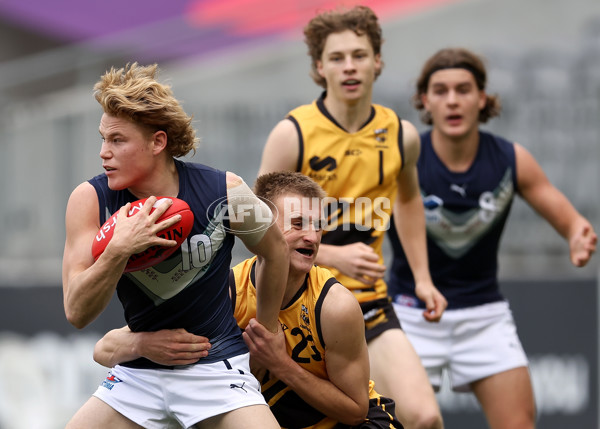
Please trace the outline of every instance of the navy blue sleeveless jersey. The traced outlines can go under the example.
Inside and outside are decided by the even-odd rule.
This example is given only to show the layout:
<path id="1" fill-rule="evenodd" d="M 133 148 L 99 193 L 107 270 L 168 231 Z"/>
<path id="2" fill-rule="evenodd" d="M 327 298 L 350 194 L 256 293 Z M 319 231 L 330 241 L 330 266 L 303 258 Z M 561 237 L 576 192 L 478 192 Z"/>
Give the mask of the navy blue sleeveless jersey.
<path id="1" fill-rule="evenodd" d="M 235 237 L 228 232 L 227 218 L 218 210 L 227 204 L 226 173 L 203 165 L 175 160 L 179 178 L 179 198 L 187 202 L 194 215 L 193 229 L 185 241 L 171 257 L 152 267 L 142 270 L 123 274 L 117 285 L 117 294 L 123 306 L 127 323 L 131 330 L 135 332 L 182 328 L 192 333 L 207 337 L 212 345 L 208 357 L 201 359 L 198 363 L 210 363 L 248 352 L 234 317 L 228 290 L 228 276 Z M 114 191 L 108 188 L 106 175 L 102 174 L 89 180 L 98 193 L 100 225 L 122 206 L 138 199 L 127 190 Z M 138 368 L 153 368 L 164 367 L 145 359 L 138 359 L 123 365 Z"/>
<path id="2" fill-rule="evenodd" d="M 497 256 L 500 239 L 517 189 L 515 156 L 514 145 L 503 138 L 481 131 L 478 152 L 472 166 L 465 172 L 457 173 L 449 171 L 437 156 L 431 143 L 431 131 L 421 135 L 421 153 L 417 164 L 421 193 L 425 208 L 429 265 L 433 283 L 448 300 L 448 309 L 463 308 L 502 300 L 497 279 Z M 390 296 L 397 302 L 405 305 L 424 308 L 424 303 L 416 298 L 412 273 L 392 221 L 389 236 L 394 256 L 389 276 L 388 288 Z"/>

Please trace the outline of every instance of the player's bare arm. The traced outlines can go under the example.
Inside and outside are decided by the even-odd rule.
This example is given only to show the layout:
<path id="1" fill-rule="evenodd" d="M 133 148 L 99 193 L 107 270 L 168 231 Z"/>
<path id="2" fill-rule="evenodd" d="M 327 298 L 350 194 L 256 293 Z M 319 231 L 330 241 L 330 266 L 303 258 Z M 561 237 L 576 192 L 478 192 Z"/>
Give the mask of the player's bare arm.
<path id="1" fill-rule="evenodd" d="M 365 420 L 368 408 L 369 367 L 368 352 L 364 335 L 364 320 L 356 298 L 343 286 L 336 284 L 330 290 L 324 301 L 321 316 L 323 335 L 326 347 L 325 361 L 329 380 L 320 378 L 306 370 L 296 363 L 286 351 L 283 332 L 271 337 L 256 321 L 251 320 L 243 335 L 251 353 L 252 359 L 290 387 L 304 400 L 316 409 L 339 422 L 350 425 L 357 425 Z"/>
<path id="2" fill-rule="evenodd" d="M 155 225 L 156 220 L 167 210 L 171 202 L 159 205 L 154 212 L 150 213 L 156 197 L 149 198 L 141 211 L 135 216 L 127 217 L 128 204 L 121 208 L 113 237 L 100 257 L 94 262 L 91 249 L 93 240 L 100 227 L 98 219 L 98 202 L 95 190 L 91 184 L 84 182 L 71 193 L 66 210 L 66 236 L 62 268 L 65 313 L 68 321 L 78 328 L 83 328 L 93 321 L 107 306 L 115 290 L 117 282 L 122 274 L 128 259 L 132 254 L 141 252 L 154 245 L 172 246 L 177 242 L 158 237 L 156 233 L 177 222 L 181 217 L 177 216 Z"/>
<path id="3" fill-rule="evenodd" d="M 268 138 L 263 150 L 261 163 L 258 174 L 259 176 L 263 174 L 278 171 L 296 171 L 299 159 L 299 139 L 297 130 L 293 122 L 287 118 L 279 122 L 272 130 Z"/>
<path id="4" fill-rule="evenodd" d="M 520 194 L 534 210 L 550 223 L 555 230 L 568 241 L 570 249 L 570 258 L 574 266 L 580 267 L 585 266 L 596 249 L 597 235 L 589 221 L 576 210 L 563 193 L 551 184 L 540 165 L 530 153 L 520 144 L 514 143 L 515 151 L 517 175 L 517 181 Z"/>
<path id="5" fill-rule="evenodd" d="M 186 365 L 195 363 L 200 359 L 207 356 L 211 346 L 207 338 L 192 334 L 183 329 L 167 329 L 154 332 L 142 332 L 134 333 L 126 326 L 119 329 L 115 329 L 110 331 L 96 343 L 94 350 L 94 360 L 100 364 L 109 368 L 121 363 L 131 361 L 143 357 L 162 365 L 172 366 L 179 365 Z"/>
<path id="6" fill-rule="evenodd" d="M 420 137 L 415 127 L 409 121 L 402 121 L 403 132 L 404 158 L 403 167 L 398 176 L 398 194 L 393 208 L 395 226 L 410 265 L 415 281 L 415 294 L 426 304 L 426 310 L 423 314 L 426 320 L 432 322 L 439 321 L 447 305 L 447 301 L 434 285 L 430 276 L 426 240 L 425 214 L 420 192 L 417 168 L 417 162 L 420 152 Z"/>
<path id="7" fill-rule="evenodd" d="M 287 280 L 288 270 L 283 267 L 289 267 L 289 249 L 278 226 L 273 221 L 271 212 L 267 205 L 258 199 L 239 177 L 232 173 L 228 172 L 227 179 L 228 197 L 230 204 L 234 201 L 234 190 L 242 186 L 250 204 L 246 204 L 245 207 L 240 206 L 240 210 L 250 210 L 247 212 L 235 214 L 236 221 L 230 220 L 230 227 L 251 252 L 257 255 L 261 263 L 258 266 L 256 275 L 257 303 L 257 320 L 272 332 L 276 332 L 279 326 L 278 317 L 282 302 Z M 235 195 L 241 195 L 238 189 Z"/>

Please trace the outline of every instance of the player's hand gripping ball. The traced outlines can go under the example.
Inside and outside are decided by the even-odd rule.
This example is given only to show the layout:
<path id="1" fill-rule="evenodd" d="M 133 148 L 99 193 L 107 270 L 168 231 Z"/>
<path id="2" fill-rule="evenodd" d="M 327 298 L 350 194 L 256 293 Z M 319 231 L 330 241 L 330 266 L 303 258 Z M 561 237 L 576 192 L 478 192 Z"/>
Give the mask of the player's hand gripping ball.
<path id="1" fill-rule="evenodd" d="M 162 238 L 176 241 L 177 245 L 172 247 L 158 246 L 152 246 L 142 252 L 132 255 L 129 259 L 124 272 L 129 272 L 141 270 L 152 266 L 166 259 L 176 251 L 187 237 L 191 231 L 194 220 L 193 214 L 188 204 L 179 198 L 167 197 L 174 202 L 157 221 L 158 223 L 171 217 L 178 214 L 181 215 L 181 220 L 173 225 L 159 232 L 157 235 Z M 117 219 L 118 210 L 102 225 L 92 244 L 92 253 L 95 261 L 102 254 L 113 235 Z M 131 207 L 127 216 L 132 216 L 139 212 L 147 199 L 142 199 L 131 203 Z M 159 204 L 161 204 L 166 197 L 157 197 L 157 202 L 152 206 L 151 214 Z"/>

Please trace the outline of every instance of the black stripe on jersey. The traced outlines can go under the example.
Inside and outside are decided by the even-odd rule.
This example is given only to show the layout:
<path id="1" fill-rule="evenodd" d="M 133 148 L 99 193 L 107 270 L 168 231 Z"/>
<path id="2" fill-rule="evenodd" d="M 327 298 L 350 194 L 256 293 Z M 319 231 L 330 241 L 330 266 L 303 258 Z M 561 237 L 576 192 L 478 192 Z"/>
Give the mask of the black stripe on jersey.
<path id="1" fill-rule="evenodd" d="M 348 131 L 339 124 L 333 116 L 329 113 L 324 104 L 324 100 L 326 96 L 326 91 L 323 92 L 318 100 L 317 98 L 316 104 L 320 112 L 333 123 L 339 128 L 348 133 Z M 371 106 L 370 114 L 365 123 L 360 126 L 359 130 L 363 128 L 372 121 L 375 115 L 375 110 L 373 106 Z"/>
<path id="2" fill-rule="evenodd" d="M 304 293 L 308 286 L 308 280 L 309 274 L 307 273 L 304 281 L 301 287 L 290 301 L 283 309 L 287 308 L 300 298 L 299 297 Z M 254 288 L 256 288 L 256 268 L 257 260 L 255 260 L 251 267 L 250 276 L 251 283 Z M 230 282 L 232 281 L 230 274 Z M 234 278 L 233 283 L 236 283 Z M 234 290 L 235 292 L 235 285 Z M 235 303 L 234 308 L 235 310 Z"/>
<path id="3" fill-rule="evenodd" d="M 305 277 L 305 279 L 302 285 L 291 300 L 282 308 L 284 309 L 290 307 L 293 303 L 297 301 L 308 287 L 308 282 L 309 274 L 307 273 Z"/>
<path id="4" fill-rule="evenodd" d="M 300 172 L 302 167 L 304 152 L 304 143 L 303 138 L 300 127 L 298 122 L 293 116 L 289 115 L 286 117 L 293 123 L 297 131 L 298 137 L 299 149 L 296 170 L 296 172 Z"/>
<path id="5" fill-rule="evenodd" d="M 398 145 L 401 158 L 401 171 L 404 167 L 405 161 L 404 155 L 403 136 L 403 130 L 401 117 L 397 116 L 399 122 L 398 137 Z"/>
<path id="6" fill-rule="evenodd" d="M 377 184 L 381 185 L 383 182 L 384 177 L 383 164 L 383 152 L 381 149 L 379 152 L 379 183 Z"/>
<path id="7" fill-rule="evenodd" d="M 252 284 L 256 289 L 256 272 L 255 272 L 257 260 L 255 260 L 251 267 L 250 278 Z"/>
<path id="8" fill-rule="evenodd" d="M 324 348 L 326 346 L 322 335 L 321 318 L 320 316 L 324 299 L 327 294 L 332 286 L 338 282 L 334 277 L 330 277 L 325 283 L 321 291 L 318 299 L 315 306 L 316 329 L 318 338 Z"/>
<path id="9" fill-rule="evenodd" d="M 230 269 L 229 274 L 229 283 L 230 297 L 232 306 L 232 310 L 235 312 L 236 301 L 237 295 L 236 284 L 235 277 L 233 269 Z"/>
<path id="10" fill-rule="evenodd" d="M 346 132 L 347 132 L 336 120 L 329 112 L 326 108 L 324 104 L 324 100 L 326 96 L 327 92 L 325 91 L 324 90 L 318 100 L 316 102 L 317 107 L 322 114 L 329 120 L 339 128 Z"/>
<path id="11" fill-rule="evenodd" d="M 363 128 L 372 121 L 375 116 L 375 109 L 372 105 L 371 108 L 370 114 L 367 120 L 366 121 L 359 129 L 361 129 Z"/>

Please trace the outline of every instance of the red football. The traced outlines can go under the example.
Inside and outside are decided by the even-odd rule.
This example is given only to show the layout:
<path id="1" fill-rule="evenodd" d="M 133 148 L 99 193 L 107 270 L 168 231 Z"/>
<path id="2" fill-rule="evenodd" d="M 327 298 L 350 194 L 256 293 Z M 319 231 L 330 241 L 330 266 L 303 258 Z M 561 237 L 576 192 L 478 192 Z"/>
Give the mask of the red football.
<path id="1" fill-rule="evenodd" d="M 177 241 L 178 245 L 173 247 L 157 246 L 153 246 L 142 252 L 131 256 L 124 271 L 125 272 L 137 271 L 154 265 L 164 260 L 174 253 L 191 232 L 194 220 L 193 214 L 188 204 L 184 201 L 180 199 L 171 197 L 157 197 L 158 198 L 151 211 L 152 212 L 162 202 L 163 198 L 173 199 L 173 203 L 157 221 L 158 222 L 169 218 L 177 214 L 181 214 L 181 220 L 172 226 L 161 231 L 157 234 L 159 237 Z M 92 253 L 95 261 L 102 254 L 113 235 L 118 213 L 118 210 L 101 227 L 92 244 Z M 131 207 L 127 216 L 133 216 L 141 209 L 146 200 L 145 198 L 131 203 Z"/>

